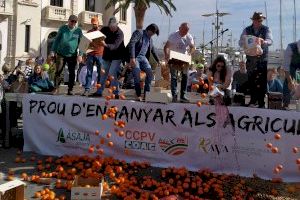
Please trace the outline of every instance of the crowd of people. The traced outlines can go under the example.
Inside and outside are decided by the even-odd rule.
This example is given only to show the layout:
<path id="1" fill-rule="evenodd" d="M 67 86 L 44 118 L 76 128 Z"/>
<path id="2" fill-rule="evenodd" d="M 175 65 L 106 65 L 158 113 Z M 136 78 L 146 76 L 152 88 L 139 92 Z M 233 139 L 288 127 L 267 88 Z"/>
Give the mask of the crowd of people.
<path id="1" fill-rule="evenodd" d="M 282 93 L 283 107 L 287 108 L 296 90 L 295 81 L 300 74 L 296 72 L 300 65 L 300 41 L 289 44 L 285 52 L 284 64 L 276 69 L 268 67 L 268 48 L 273 42 L 272 34 L 270 28 L 262 24 L 265 17 L 259 12 L 255 12 L 251 18 L 252 24 L 243 30 L 239 45 L 244 48 L 244 36 L 256 36 L 260 45 L 261 53 L 247 55 L 245 59 L 240 60 L 238 70 L 234 72 L 224 57 L 219 55 L 209 67 L 201 60 L 197 60 L 189 66 L 184 66 L 170 58 L 170 51 L 175 51 L 184 54 L 193 55 L 195 48 L 193 36 L 189 33 L 190 25 L 186 22 L 180 24 L 178 30 L 170 34 L 164 46 L 164 58 L 160 59 L 155 50 L 152 37 L 159 34 L 159 27 L 155 24 L 150 24 L 143 30 L 134 31 L 127 46 L 124 43 L 124 33 L 119 27 L 115 16 L 109 19 L 107 26 L 99 26 L 99 21 L 95 16 L 91 20 L 91 29 L 87 32 L 100 31 L 105 35 L 105 40 L 91 42 L 89 53 L 80 51 L 78 47 L 83 34 L 81 28 L 76 26 L 78 19 L 74 14 L 70 16 L 67 24 L 60 27 L 49 56 L 46 60 L 40 57 L 27 59 L 25 63 L 20 62 L 13 70 L 6 63 L 2 68 L 3 74 L 0 79 L 0 83 L 5 90 L 20 92 L 20 87 L 14 87 L 15 83 L 26 82 L 28 92 L 48 92 L 57 95 L 59 86 L 63 80 L 62 75 L 67 64 L 68 79 L 67 83 L 68 87 L 67 95 L 74 95 L 73 88 L 77 80 L 83 87 L 83 96 L 89 96 L 102 97 L 104 88 L 109 87 L 113 89 L 114 98 L 119 98 L 120 88 L 127 89 L 135 89 L 137 100 L 141 101 L 145 98 L 146 92 L 150 91 L 151 84 L 154 78 L 153 67 L 150 63 L 150 54 L 154 59 L 155 65 L 159 65 L 163 59 L 167 64 L 170 71 L 170 87 L 173 98 L 171 102 L 188 102 L 187 92 L 209 93 L 215 86 L 221 95 L 228 99 L 234 94 L 250 95 L 249 107 L 265 108 L 265 96 L 274 93 Z M 181 84 L 179 93 L 176 86 L 180 79 Z M 90 92 L 93 86 L 98 87 L 95 93 Z M 76 66 L 79 66 L 76 77 Z"/>

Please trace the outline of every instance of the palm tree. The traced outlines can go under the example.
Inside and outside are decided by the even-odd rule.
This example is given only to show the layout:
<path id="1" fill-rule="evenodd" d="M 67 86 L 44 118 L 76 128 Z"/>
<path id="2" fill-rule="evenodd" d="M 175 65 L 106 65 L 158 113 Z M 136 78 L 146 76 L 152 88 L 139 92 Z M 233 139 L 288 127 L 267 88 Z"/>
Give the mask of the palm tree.
<path id="1" fill-rule="evenodd" d="M 171 11 L 171 9 L 175 11 L 176 11 L 176 7 L 175 6 L 172 2 L 172 0 L 109 0 L 109 1 L 106 6 L 105 9 L 116 6 L 117 3 L 118 5 L 118 6 L 114 12 L 114 14 L 118 12 L 122 9 L 127 10 L 132 2 L 133 4 L 134 2 L 134 9 L 136 21 L 136 27 L 137 29 L 141 29 L 143 28 L 145 12 L 150 7 L 150 3 L 157 5 L 161 12 L 165 12 L 166 15 L 168 15 L 172 16 Z"/>

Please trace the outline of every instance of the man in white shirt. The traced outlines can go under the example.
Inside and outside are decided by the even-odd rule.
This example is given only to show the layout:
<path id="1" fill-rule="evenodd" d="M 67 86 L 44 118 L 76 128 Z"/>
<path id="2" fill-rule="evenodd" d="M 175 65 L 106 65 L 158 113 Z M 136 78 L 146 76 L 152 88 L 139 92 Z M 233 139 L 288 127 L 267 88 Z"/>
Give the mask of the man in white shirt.
<path id="1" fill-rule="evenodd" d="M 179 30 L 178 30 L 170 35 L 164 47 L 164 52 L 166 61 L 169 62 L 169 61 L 170 55 L 170 50 L 185 54 L 191 54 L 195 51 L 195 47 L 194 40 L 191 34 L 187 33 L 189 32 L 189 24 L 185 22 L 180 25 Z M 170 63 L 169 63 L 171 76 L 171 90 L 173 98 L 173 102 L 177 102 L 177 78 L 178 70 L 174 69 Z M 180 97 L 180 101 L 183 102 L 188 102 L 188 101 L 185 96 L 186 91 L 187 87 L 187 75 L 188 69 L 181 71 L 181 82 Z"/>

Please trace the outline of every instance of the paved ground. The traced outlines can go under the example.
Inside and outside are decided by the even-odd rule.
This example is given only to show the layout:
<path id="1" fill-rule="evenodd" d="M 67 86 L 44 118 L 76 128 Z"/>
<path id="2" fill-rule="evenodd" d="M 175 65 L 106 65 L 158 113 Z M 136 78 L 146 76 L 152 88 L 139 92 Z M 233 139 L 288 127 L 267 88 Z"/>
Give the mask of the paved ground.
<path id="1" fill-rule="evenodd" d="M 0 184 L 7 182 L 5 179 L 7 176 L 8 170 L 14 171 L 15 175 L 14 176 L 18 179 L 22 173 L 32 174 L 36 171 L 34 169 L 36 164 L 37 163 L 29 161 L 31 156 L 34 155 L 38 157 L 36 158 L 41 158 L 41 156 L 36 155 L 32 153 L 28 153 L 22 154 L 22 158 L 23 156 L 27 161 L 24 163 L 19 164 L 15 163 L 15 158 L 17 154 L 18 149 L 14 148 L 8 149 L 4 149 L 0 148 L 0 156 L 1 154 L 0 161 Z M 53 188 L 53 185 L 33 184 L 26 182 L 27 185 L 25 191 L 25 197 L 27 200 L 30 199 L 34 199 L 34 193 L 41 190 L 46 187 L 51 188 Z M 56 190 L 55 192 L 58 194 L 62 194 L 66 190 Z M 70 195 L 68 192 L 67 197 L 67 199 L 70 199 Z"/>

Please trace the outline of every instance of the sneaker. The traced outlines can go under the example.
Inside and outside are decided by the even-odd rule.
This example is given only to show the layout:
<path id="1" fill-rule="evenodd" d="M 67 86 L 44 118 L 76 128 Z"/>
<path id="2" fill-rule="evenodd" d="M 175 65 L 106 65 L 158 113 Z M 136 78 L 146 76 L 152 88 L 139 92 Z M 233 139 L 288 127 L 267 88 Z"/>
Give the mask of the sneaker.
<path id="1" fill-rule="evenodd" d="M 102 97 L 102 94 L 100 94 L 96 92 L 91 95 L 93 97 Z"/>
<path id="2" fill-rule="evenodd" d="M 58 95 L 58 89 L 55 88 L 52 92 L 53 95 Z"/>
<path id="3" fill-rule="evenodd" d="M 71 95 L 70 96 L 74 95 L 74 92 L 72 90 L 68 90 L 67 95 Z"/>
<path id="4" fill-rule="evenodd" d="M 175 103 L 177 102 L 177 95 L 176 95 L 172 97 L 172 102 Z"/>
<path id="5" fill-rule="evenodd" d="M 83 94 L 80 96 L 84 96 L 88 97 L 90 94 L 88 90 L 85 90 Z"/>
<path id="6" fill-rule="evenodd" d="M 136 101 L 138 101 L 142 102 L 143 100 L 143 98 L 144 97 L 140 96 L 136 98 Z"/>
<path id="7" fill-rule="evenodd" d="M 181 97 L 180 100 L 181 103 L 189 103 L 189 100 L 187 98 L 183 97 Z"/>
<path id="8" fill-rule="evenodd" d="M 248 107 L 255 108 L 257 108 L 257 105 L 253 104 L 249 104 Z"/>

